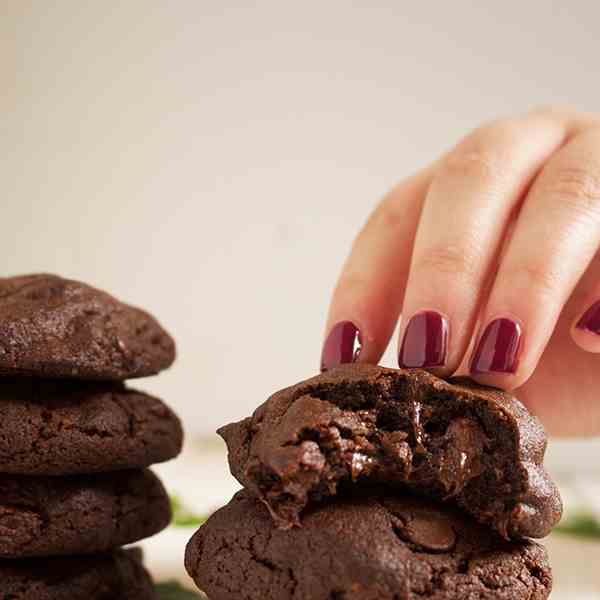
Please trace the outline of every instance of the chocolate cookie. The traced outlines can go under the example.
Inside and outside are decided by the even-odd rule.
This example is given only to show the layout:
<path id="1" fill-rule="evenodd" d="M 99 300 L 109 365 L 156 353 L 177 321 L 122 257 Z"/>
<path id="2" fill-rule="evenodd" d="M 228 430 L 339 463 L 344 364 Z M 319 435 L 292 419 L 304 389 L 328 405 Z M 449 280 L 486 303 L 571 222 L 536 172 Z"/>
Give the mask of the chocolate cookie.
<path id="1" fill-rule="evenodd" d="M 159 400 L 143 393 L 127 389 L 120 384 L 104 383 L 92 383 L 63 380 L 19 379 L 9 378 L 0 383 L 0 473 L 32 475 L 68 475 L 144 467 L 173 458 L 181 451 L 183 434 L 180 422 L 174 413 Z"/>
<path id="2" fill-rule="evenodd" d="M 245 491 L 240 493 L 224 508 L 216 512 L 189 542 L 186 552 L 186 568 L 199 587 L 213 600 L 254 600 L 260 598 L 304 600 L 457 600 L 542 600 L 548 598 L 553 583 L 545 549 L 532 541 L 507 541 L 451 508 L 410 496 L 394 496 L 384 492 L 369 490 L 369 495 L 357 493 L 354 498 L 341 498 L 307 510 L 301 527 L 290 530 L 276 529 L 265 507 Z"/>
<path id="3" fill-rule="evenodd" d="M 496 529 L 506 538 L 543 537 L 560 518 L 562 509 L 559 493 L 542 465 L 547 440 L 541 424 L 512 396 L 499 390 L 477 386 L 465 378 L 447 382 L 423 371 L 387 369 L 375 366 L 354 364 L 340 367 L 274 394 L 249 418 L 218 430 L 228 445 L 231 471 L 244 486 L 265 502 L 280 528 L 299 524 L 299 515 L 307 505 L 337 493 L 338 487 L 366 481 L 400 485 L 427 496 L 457 504 L 480 521 Z"/>
<path id="4" fill-rule="evenodd" d="M 141 562 L 141 554 L 135 550 L 117 550 L 110 554 L 96 556 L 40 559 L 30 559 L 22 561 L 0 561 L 0 599 L 9 600 L 157 600 L 152 581 Z"/>
<path id="5" fill-rule="evenodd" d="M 139 309 L 123 304 L 108 294 L 85 284 L 52 275 L 43 274 L 6 278 L 0 278 L 0 374 L 35 376 L 53 378 L 74 378 L 108 380 L 118 380 L 155 374 L 171 365 L 175 357 L 175 346 L 173 340 L 151 315 Z"/>
<path id="6" fill-rule="evenodd" d="M 6 559 L 99 553 L 149 537 L 165 528 L 170 520 L 170 503 L 163 486 L 153 473 L 147 471 L 125 471 L 109 474 L 63 478 L 0 476 L 0 558 Z"/>

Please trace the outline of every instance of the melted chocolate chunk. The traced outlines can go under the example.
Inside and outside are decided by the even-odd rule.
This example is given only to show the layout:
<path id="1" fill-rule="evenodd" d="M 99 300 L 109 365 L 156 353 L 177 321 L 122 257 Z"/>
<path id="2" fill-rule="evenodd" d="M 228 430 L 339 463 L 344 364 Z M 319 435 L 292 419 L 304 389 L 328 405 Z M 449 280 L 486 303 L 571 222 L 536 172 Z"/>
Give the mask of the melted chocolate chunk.
<path id="1" fill-rule="evenodd" d="M 267 506 L 279 527 L 288 528 L 299 524 L 302 510 L 349 487 L 380 482 L 403 487 L 438 500 L 454 503 L 507 538 L 544 537 L 561 516 L 562 508 L 559 494 L 542 465 L 547 440 L 541 424 L 512 396 L 499 390 L 477 386 L 465 378 L 447 382 L 420 370 L 395 370 L 356 364 L 343 366 L 276 393 L 257 409 L 252 417 L 218 430 L 228 445 L 231 470 L 238 480 Z"/>
<path id="2" fill-rule="evenodd" d="M 425 552 L 448 552 L 454 548 L 456 541 L 456 534 L 450 521 L 438 511 L 420 508 L 411 511 L 399 518 L 400 524 L 395 527 L 396 532 L 405 540 Z"/>

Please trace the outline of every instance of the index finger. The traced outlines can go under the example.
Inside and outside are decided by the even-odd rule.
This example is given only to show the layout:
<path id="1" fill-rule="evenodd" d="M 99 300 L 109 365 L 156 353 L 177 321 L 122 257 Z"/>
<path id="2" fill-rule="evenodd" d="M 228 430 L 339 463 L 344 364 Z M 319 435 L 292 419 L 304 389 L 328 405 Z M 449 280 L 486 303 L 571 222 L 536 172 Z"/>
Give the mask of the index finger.
<path id="1" fill-rule="evenodd" d="M 351 252 L 344 266 L 333 295 L 326 327 L 326 337 L 321 358 L 321 369 L 326 370 L 343 363 L 357 361 L 371 363 L 377 363 L 386 348 L 393 333 L 401 309 L 417 226 L 423 202 L 432 178 L 433 167 L 429 167 L 399 184 L 386 195 L 372 214 L 354 242 Z"/>

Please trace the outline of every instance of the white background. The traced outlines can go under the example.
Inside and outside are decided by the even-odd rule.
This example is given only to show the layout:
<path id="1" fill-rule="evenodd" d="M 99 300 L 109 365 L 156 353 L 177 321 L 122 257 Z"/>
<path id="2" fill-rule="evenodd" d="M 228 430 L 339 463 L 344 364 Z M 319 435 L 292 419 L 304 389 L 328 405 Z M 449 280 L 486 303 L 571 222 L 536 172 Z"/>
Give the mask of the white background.
<path id="1" fill-rule="evenodd" d="M 492 2 L 209 1 L 46 1 L 0 0 L 0 93 L 1 271 L 6 274 L 46 270 L 89 281 L 155 313 L 178 340 L 180 357 L 172 371 L 141 385 L 162 395 L 183 415 L 188 432 L 207 433 L 226 421 L 246 415 L 272 391 L 316 372 L 328 297 L 351 240 L 379 197 L 397 180 L 432 159 L 482 120 L 525 110 L 539 104 L 566 103 L 591 111 L 600 107 L 598 3 Z"/>

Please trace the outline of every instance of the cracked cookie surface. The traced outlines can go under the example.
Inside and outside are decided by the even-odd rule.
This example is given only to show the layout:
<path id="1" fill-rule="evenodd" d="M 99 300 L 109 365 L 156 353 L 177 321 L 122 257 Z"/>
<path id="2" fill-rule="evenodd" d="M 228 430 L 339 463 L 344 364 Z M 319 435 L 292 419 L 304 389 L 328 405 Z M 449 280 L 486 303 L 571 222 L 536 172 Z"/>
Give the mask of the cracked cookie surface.
<path id="1" fill-rule="evenodd" d="M 0 278 L 0 374 L 55 378 L 73 378 L 107 380 L 119 380 L 152 375 L 170 366 L 175 358 L 175 343 L 169 335 L 151 315 L 142 310 L 123 303 L 106 293 L 83 283 L 47 274 L 40 274 L 5 278 Z"/>
<path id="2" fill-rule="evenodd" d="M 140 552 L 135 549 L 126 551 L 118 550 L 109 554 L 86 557 L 77 557 L 30 559 L 16 562 L 12 561 L 0 561 L 0 598 L 11 600 L 156 600 L 156 596 L 151 578 L 142 565 Z"/>
<path id="3" fill-rule="evenodd" d="M 56 477 L 35 477 L 0 475 L 0 559 L 10 559 L 100 553 L 152 536 L 168 526 L 171 515 L 169 499 L 160 481 L 150 470 L 138 471 L 125 471 L 90 476 Z"/>
<path id="4" fill-rule="evenodd" d="M 175 414 L 159 399 L 113 383 L 91 383 L 78 381 L 11 378 L 2 380 L 0 394 L 0 473 L 31 475 L 67 475 L 140 468 L 171 459 L 180 453 L 183 437 L 181 423 Z"/>
<path id="5" fill-rule="evenodd" d="M 544 537 L 561 517 L 562 505 L 558 491 L 543 467 L 546 439 L 542 426 L 515 397 L 499 390 L 478 386 L 466 379 L 442 380 L 424 371 L 388 369 L 369 365 L 352 364 L 340 367 L 274 394 L 247 419 L 221 428 L 219 432 L 228 445 L 230 469 L 241 484 L 265 503 L 279 527 L 287 528 L 300 524 L 302 510 L 347 488 L 379 482 L 405 488 L 440 501 L 454 503 L 481 522 L 495 529 L 505 538 Z"/>
<path id="6" fill-rule="evenodd" d="M 213 600 L 255 600 L 259 598 L 276 598 L 280 600 L 447 600 L 461 598 L 472 600 L 542 600 L 547 599 L 553 585 L 545 548 L 529 540 L 507 541 L 453 508 L 406 494 L 399 495 L 378 489 L 361 489 L 352 497 L 339 498 L 306 511 L 301 527 L 290 530 L 277 529 L 263 504 L 245 491 L 238 493 L 227 506 L 216 512 L 190 541 L 186 550 L 186 569 L 199 587 Z"/>

